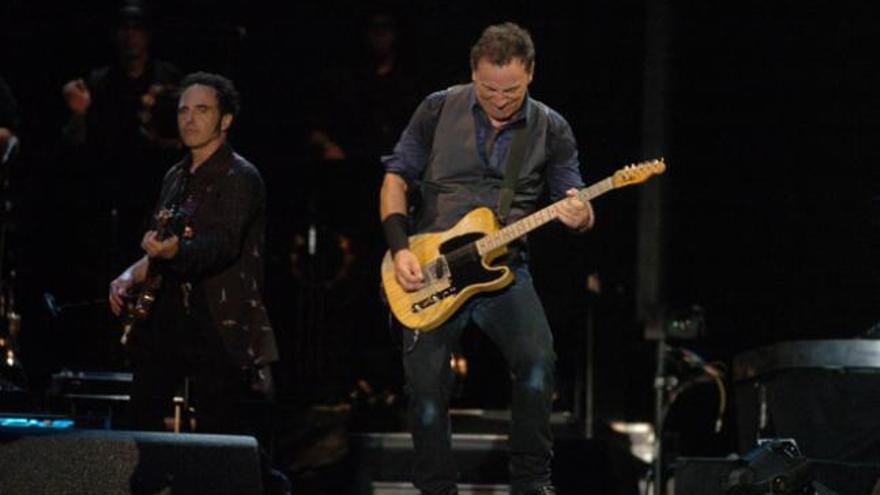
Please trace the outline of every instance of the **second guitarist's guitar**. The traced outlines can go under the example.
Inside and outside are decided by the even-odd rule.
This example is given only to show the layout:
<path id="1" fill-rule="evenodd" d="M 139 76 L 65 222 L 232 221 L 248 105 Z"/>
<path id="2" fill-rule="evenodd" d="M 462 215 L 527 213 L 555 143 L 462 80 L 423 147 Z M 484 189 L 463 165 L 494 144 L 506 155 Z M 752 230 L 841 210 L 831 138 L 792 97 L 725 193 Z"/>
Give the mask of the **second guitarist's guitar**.
<path id="1" fill-rule="evenodd" d="M 514 274 L 508 266 L 491 266 L 492 261 L 507 252 L 507 244 L 558 217 L 558 207 L 563 199 L 500 229 L 492 209 L 484 207 L 473 209 L 453 227 L 445 232 L 421 234 L 409 237 L 409 248 L 419 260 L 424 278 L 424 284 L 420 289 L 410 292 L 403 289 L 396 280 L 394 265 L 390 252 L 386 252 L 381 268 L 382 282 L 387 300 L 394 316 L 406 327 L 423 332 L 435 329 L 447 320 L 473 295 L 483 292 L 500 290 L 513 282 Z M 642 182 L 665 171 L 665 161 L 660 159 L 631 165 L 619 170 L 609 177 L 579 191 L 578 195 L 583 200 L 591 200 L 613 189 Z"/>
<path id="2" fill-rule="evenodd" d="M 123 316 L 123 334 L 120 340 L 123 345 L 127 343 L 129 336 L 136 325 L 144 321 L 149 317 L 154 303 L 163 283 L 163 277 L 161 271 L 156 269 L 153 263 L 149 263 L 145 280 L 136 286 L 132 294 L 126 304 Z M 173 235 L 181 219 L 181 215 L 176 208 L 164 208 L 157 213 L 156 218 L 157 239 L 163 240 Z"/>

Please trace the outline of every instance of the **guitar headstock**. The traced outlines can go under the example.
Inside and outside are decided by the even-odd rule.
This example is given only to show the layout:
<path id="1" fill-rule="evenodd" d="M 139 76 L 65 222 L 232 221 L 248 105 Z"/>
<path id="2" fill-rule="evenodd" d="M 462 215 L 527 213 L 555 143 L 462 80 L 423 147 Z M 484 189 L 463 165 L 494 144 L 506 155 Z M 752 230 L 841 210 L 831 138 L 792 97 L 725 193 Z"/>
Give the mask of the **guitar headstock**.
<path id="1" fill-rule="evenodd" d="M 662 174 L 666 168 L 664 158 L 660 158 L 651 160 L 629 165 L 615 172 L 613 176 L 613 184 L 615 188 L 636 184 L 644 182 L 652 176 Z"/>

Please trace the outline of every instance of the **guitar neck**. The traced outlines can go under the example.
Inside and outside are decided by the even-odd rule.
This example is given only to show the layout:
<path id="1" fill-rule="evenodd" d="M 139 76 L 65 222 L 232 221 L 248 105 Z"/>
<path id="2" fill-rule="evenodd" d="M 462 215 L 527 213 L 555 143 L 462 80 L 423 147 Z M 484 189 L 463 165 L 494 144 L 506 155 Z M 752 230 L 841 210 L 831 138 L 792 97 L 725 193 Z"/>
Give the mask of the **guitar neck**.
<path id="1" fill-rule="evenodd" d="M 509 225 L 490 235 L 485 236 L 476 242 L 478 253 L 484 255 L 494 250 L 504 246 L 553 220 L 558 218 L 560 205 L 568 198 L 565 198 L 535 212 Z M 584 201 L 589 201 L 615 188 L 612 176 L 578 191 L 578 197 Z"/>

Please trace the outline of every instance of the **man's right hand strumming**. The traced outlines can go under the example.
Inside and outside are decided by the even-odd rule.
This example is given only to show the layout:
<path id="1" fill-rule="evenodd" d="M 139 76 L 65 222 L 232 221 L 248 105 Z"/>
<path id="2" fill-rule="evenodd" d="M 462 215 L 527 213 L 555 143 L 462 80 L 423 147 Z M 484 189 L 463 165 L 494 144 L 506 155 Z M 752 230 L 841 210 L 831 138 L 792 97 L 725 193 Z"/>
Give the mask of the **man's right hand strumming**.
<path id="1" fill-rule="evenodd" d="M 385 236 L 389 249 L 392 253 L 396 280 L 403 289 L 409 292 L 417 290 L 424 285 L 424 276 L 418 259 L 409 248 L 407 227 L 409 222 L 406 215 L 407 207 L 406 191 L 408 187 L 404 178 L 394 173 L 386 173 L 383 182 L 380 193 L 380 215 Z"/>
<path id="2" fill-rule="evenodd" d="M 110 283 L 110 287 L 108 300 L 110 305 L 110 309 L 115 315 L 119 316 L 126 305 L 126 300 L 130 295 L 130 291 L 133 286 L 143 282 L 146 278 L 149 265 L 149 258 L 144 256 L 132 265 Z"/>
<path id="3" fill-rule="evenodd" d="M 402 288 L 410 292 L 420 289 L 424 284 L 424 278 L 421 267 L 417 258 L 413 252 L 408 249 L 401 249 L 395 253 L 393 257 L 396 279 Z"/>
<path id="4" fill-rule="evenodd" d="M 119 316 L 125 306 L 125 300 L 129 295 L 129 291 L 134 284 L 133 278 L 130 272 L 127 270 L 114 280 L 110 284 L 109 302 L 111 310 L 113 314 Z"/>

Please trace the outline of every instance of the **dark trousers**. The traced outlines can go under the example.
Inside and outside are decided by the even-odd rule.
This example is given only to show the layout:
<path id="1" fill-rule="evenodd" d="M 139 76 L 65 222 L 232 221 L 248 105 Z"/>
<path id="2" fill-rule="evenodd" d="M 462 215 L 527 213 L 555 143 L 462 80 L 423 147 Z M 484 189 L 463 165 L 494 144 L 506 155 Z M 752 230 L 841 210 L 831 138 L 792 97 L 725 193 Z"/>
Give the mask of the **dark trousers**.
<path id="1" fill-rule="evenodd" d="M 130 405 L 131 428 L 142 430 L 165 430 L 164 419 L 173 413 L 173 397 L 183 388 L 184 380 L 188 378 L 198 431 L 208 433 L 249 434 L 243 410 L 248 388 L 248 371 L 231 364 L 215 326 L 200 305 L 188 309 L 182 302 L 183 296 L 177 285 L 170 284 L 161 294 L 156 306 L 151 326 L 137 330 L 130 349 L 133 377 Z"/>
<path id="2" fill-rule="evenodd" d="M 243 369 L 231 363 L 216 328 L 206 316 L 206 311 L 189 311 L 180 303 L 181 293 L 173 287 L 162 293 L 163 301 L 156 307 L 153 324 L 138 331 L 133 337 L 129 353 L 132 365 L 133 379 L 129 406 L 131 429 L 159 431 L 166 430 L 164 422 L 173 412 L 173 398 L 182 389 L 185 380 L 189 379 L 191 404 L 195 408 L 196 432 L 255 436 L 258 442 L 264 488 L 268 494 L 276 487 L 271 459 L 270 402 L 267 398 L 255 397 L 250 388 L 253 369 Z"/>
<path id="3" fill-rule="evenodd" d="M 554 379 L 555 356 L 551 331 L 541 303 L 535 291 L 530 274 L 524 265 L 515 269 L 515 282 L 500 292 L 477 296 L 466 303 L 452 319 L 434 331 L 419 334 L 403 328 L 403 361 L 409 398 L 409 418 L 416 454 L 414 461 L 414 483 L 424 494 L 445 495 L 456 493 L 457 470 L 452 456 L 450 422 L 448 413 L 453 377 L 450 367 L 450 353 L 468 323 L 473 322 L 499 347 L 509 368 L 512 384 L 510 447 L 510 474 L 513 493 L 519 493 L 550 482 L 550 463 L 552 455 L 552 439 L 550 425 Z"/>
<path id="4" fill-rule="evenodd" d="M 165 419 L 173 414 L 173 397 L 183 390 L 185 380 L 189 379 L 190 405 L 195 408 L 196 431 L 204 433 L 249 434 L 249 428 L 244 420 L 245 416 L 244 406 L 246 397 L 247 376 L 245 372 L 214 356 L 195 356 L 191 358 L 179 357 L 173 350 L 159 351 L 142 351 L 133 361 L 133 380 L 130 405 L 130 420 L 133 429 L 161 431 L 166 430 Z"/>

